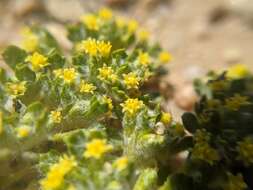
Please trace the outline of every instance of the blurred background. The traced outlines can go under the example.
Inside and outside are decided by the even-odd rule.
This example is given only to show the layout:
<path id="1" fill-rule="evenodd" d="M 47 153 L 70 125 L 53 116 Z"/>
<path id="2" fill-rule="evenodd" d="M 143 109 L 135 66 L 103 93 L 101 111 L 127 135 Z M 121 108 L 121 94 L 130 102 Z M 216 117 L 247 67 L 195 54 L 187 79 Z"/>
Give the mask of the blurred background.
<path id="1" fill-rule="evenodd" d="M 118 15 L 139 20 L 140 26 L 147 29 L 150 33 L 151 40 L 160 42 L 164 48 L 172 54 L 175 59 L 168 66 L 170 71 L 169 75 L 165 77 L 163 85 L 166 91 L 168 82 L 174 85 L 174 94 L 172 99 L 166 104 L 168 111 L 171 111 L 175 116 L 179 118 L 183 110 L 191 110 L 196 98 L 192 85 L 193 79 L 204 76 L 210 69 L 219 70 L 224 69 L 234 64 L 241 63 L 245 64 L 253 71 L 253 0 L 0 0 L 0 52 L 10 43 L 18 44 L 20 40 L 20 31 L 23 26 L 33 23 L 39 23 L 44 25 L 54 35 L 65 50 L 71 49 L 71 45 L 66 38 L 66 32 L 62 24 L 70 22 L 75 22 L 84 14 L 98 9 L 102 7 L 109 7 Z M 2 65 L 2 59 L 0 59 L 0 65 Z"/>

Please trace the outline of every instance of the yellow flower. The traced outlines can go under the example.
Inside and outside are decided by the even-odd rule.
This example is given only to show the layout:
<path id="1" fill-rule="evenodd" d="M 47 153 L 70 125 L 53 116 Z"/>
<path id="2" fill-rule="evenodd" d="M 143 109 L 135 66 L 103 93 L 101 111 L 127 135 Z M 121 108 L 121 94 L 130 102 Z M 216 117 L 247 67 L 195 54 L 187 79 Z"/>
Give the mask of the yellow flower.
<path id="1" fill-rule="evenodd" d="M 39 43 L 39 39 L 38 39 L 37 35 L 34 34 L 29 27 L 25 27 L 21 32 L 22 37 L 23 35 L 24 40 L 22 42 L 22 46 L 26 51 L 30 52 L 34 52 L 37 48 Z"/>
<path id="2" fill-rule="evenodd" d="M 37 52 L 33 53 L 32 55 L 27 57 L 26 60 L 27 61 L 31 63 L 32 67 L 33 70 L 36 71 L 37 71 L 43 68 L 49 64 L 48 61 L 47 63 L 48 58 Z"/>
<path id="3" fill-rule="evenodd" d="M 171 124 L 172 120 L 172 115 L 169 113 L 162 112 L 161 118 L 161 122 L 166 125 L 167 125 Z"/>
<path id="4" fill-rule="evenodd" d="M 124 84 L 126 85 L 127 89 L 129 89 L 133 88 L 137 89 L 139 85 L 139 79 L 136 75 L 135 73 L 131 72 L 132 73 L 128 73 L 126 76 L 124 73 L 123 77 L 124 75 Z"/>
<path id="5" fill-rule="evenodd" d="M 103 9 L 99 10 L 99 17 L 104 20 L 110 20 L 111 19 L 113 15 L 111 10 L 107 8 L 101 8 Z"/>
<path id="6" fill-rule="evenodd" d="M 159 55 L 159 61 L 162 63 L 166 63 L 170 62 L 173 58 L 172 58 L 171 54 L 170 54 L 167 52 L 161 52 Z"/>
<path id="7" fill-rule="evenodd" d="M 143 52 L 139 53 L 138 59 L 139 63 L 145 66 L 147 66 L 150 62 L 150 57 L 148 53 L 144 53 Z"/>
<path id="8" fill-rule="evenodd" d="M 120 171 L 125 169 L 127 166 L 129 161 L 127 157 L 125 156 L 123 156 L 121 157 L 116 160 L 115 159 L 114 166 L 115 168 Z"/>
<path id="9" fill-rule="evenodd" d="M 118 28 L 124 28 L 122 27 L 126 26 L 126 20 L 124 18 L 120 17 L 116 18 L 116 24 Z"/>
<path id="10" fill-rule="evenodd" d="M 65 68 L 67 69 L 63 69 L 62 77 L 64 81 L 64 82 L 68 83 L 68 84 L 73 82 L 76 78 L 77 77 L 77 73 L 74 68 Z"/>
<path id="11" fill-rule="evenodd" d="M 129 116 L 132 116 L 136 114 L 143 106 L 144 105 L 142 101 L 141 100 L 129 98 L 130 99 L 127 99 L 124 103 L 120 104 L 123 108 L 123 110 L 121 110 Z"/>
<path id="12" fill-rule="evenodd" d="M 24 94 L 26 91 L 26 82 L 24 81 L 20 82 L 17 82 L 7 83 L 7 91 L 13 96 L 20 96 L 24 95 Z"/>
<path id="13" fill-rule="evenodd" d="M 16 129 L 18 139 L 19 138 L 24 138 L 30 135 L 31 131 L 31 128 L 27 126 L 23 126 L 19 127 Z"/>
<path id="14" fill-rule="evenodd" d="M 105 64 L 103 67 L 98 69 L 99 73 L 98 78 L 103 81 L 105 81 L 109 80 L 113 82 L 115 82 L 117 80 L 117 76 L 113 73 L 113 69 L 111 67 L 107 67 Z"/>
<path id="15" fill-rule="evenodd" d="M 64 176 L 70 172 L 73 168 L 77 166 L 77 164 L 74 158 L 75 157 L 70 157 L 66 155 L 65 155 L 61 158 L 60 158 L 58 163 L 56 163 L 50 167 L 49 172 L 48 172 L 46 177 L 40 181 L 40 183 L 42 187 L 43 190 L 53 190 L 59 188 L 62 183 L 64 179 Z"/>
<path id="16" fill-rule="evenodd" d="M 62 119 L 62 115 L 61 112 L 56 110 L 57 111 L 51 111 L 50 116 L 53 122 L 56 123 L 60 123 Z"/>
<path id="17" fill-rule="evenodd" d="M 104 102 L 108 105 L 108 109 L 111 111 L 113 108 L 112 99 L 110 97 L 104 96 L 103 97 Z"/>
<path id="18" fill-rule="evenodd" d="M 75 186 L 71 185 L 69 185 L 67 189 L 68 190 L 76 190 Z"/>
<path id="19" fill-rule="evenodd" d="M 229 78 L 236 79 L 244 77 L 248 75 L 249 73 L 249 71 L 247 67 L 245 67 L 247 66 L 242 64 L 239 64 L 235 65 L 228 69 L 227 73 L 226 74 L 227 77 Z"/>
<path id="20" fill-rule="evenodd" d="M 98 30 L 99 28 L 99 21 L 97 17 L 95 15 L 89 14 L 90 15 L 85 15 L 81 17 L 81 20 L 86 26 L 89 30 Z"/>
<path id="21" fill-rule="evenodd" d="M 244 182 L 243 177 L 240 173 L 236 175 L 234 175 L 230 173 L 228 173 L 228 182 L 229 183 L 225 184 L 224 190 L 245 190 L 247 188 L 247 184 Z"/>
<path id="22" fill-rule="evenodd" d="M 107 140 L 101 139 L 93 139 L 91 142 L 87 143 L 86 147 L 86 151 L 84 153 L 84 157 L 89 158 L 93 157 L 94 158 L 98 159 L 100 158 L 106 153 L 111 150 L 112 150 L 112 146 L 107 144 L 106 141 Z"/>
<path id="23" fill-rule="evenodd" d="M 0 113 L 0 136 L 3 131 L 3 114 L 1 110 Z"/>
<path id="24" fill-rule="evenodd" d="M 76 51 L 82 52 L 83 52 L 83 51 L 91 56 L 96 56 L 98 51 L 97 48 L 97 43 L 96 39 L 88 38 L 88 39 L 81 42 L 77 47 L 78 50 Z"/>
<path id="25" fill-rule="evenodd" d="M 253 140 L 249 138 L 245 138 L 244 140 L 238 143 L 237 150 L 239 154 L 238 159 L 243 161 L 246 166 L 247 166 L 253 163 Z"/>
<path id="26" fill-rule="evenodd" d="M 251 103 L 247 101 L 248 99 L 248 97 L 239 95 L 240 94 L 235 94 L 234 96 L 229 98 L 225 100 L 226 105 L 224 106 L 230 110 L 237 111 L 241 106 L 250 104 Z"/>
<path id="27" fill-rule="evenodd" d="M 138 22 L 135 20 L 130 20 L 128 23 L 128 31 L 129 33 L 133 33 L 137 30 L 138 26 Z"/>
<path id="28" fill-rule="evenodd" d="M 63 74 L 63 69 L 57 69 L 53 71 L 54 75 L 58 78 L 62 78 L 61 77 Z"/>
<path id="29" fill-rule="evenodd" d="M 95 89 L 96 89 L 96 86 L 92 85 L 94 84 L 88 83 L 82 80 L 80 86 L 80 92 L 83 93 L 89 93 L 93 94 Z"/>
<path id="30" fill-rule="evenodd" d="M 97 44 L 97 49 L 100 54 L 104 57 L 106 57 L 110 54 L 112 46 L 110 42 L 98 41 Z"/>
<path id="31" fill-rule="evenodd" d="M 148 31 L 144 30 L 140 30 L 138 33 L 138 37 L 140 41 L 144 41 L 148 40 L 148 39 L 150 35 L 150 33 Z"/>

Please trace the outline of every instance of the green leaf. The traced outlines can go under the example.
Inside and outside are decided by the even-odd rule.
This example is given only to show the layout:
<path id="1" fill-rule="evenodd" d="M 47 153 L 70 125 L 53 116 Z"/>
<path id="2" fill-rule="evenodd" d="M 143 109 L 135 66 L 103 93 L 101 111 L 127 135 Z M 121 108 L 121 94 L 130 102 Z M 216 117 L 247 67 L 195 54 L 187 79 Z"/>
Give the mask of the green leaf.
<path id="1" fill-rule="evenodd" d="M 199 128 L 199 124 L 196 117 L 194 116 L 195 115 L 189 112 L 187 112 L 183 114 L 182 119 L 184 126 L 189 132 L 194 133 L 196 130 L 197 129 Z"/>
<path id="2" fill-rule="evenodd" d="M 14 46 L 10 46 L 4 51 L 2 56 L 3 56 L 5 62 L 13 69 L 15 68 L 17 64 L 24 62 L 25 59 L 27 55 L 27 53 L 23 50 L 18 47 Z"/>
<path id="3" fill-rule="evenodd" d="M 156 189 L 157 178 L 158 178 L 156 170 L 152 169 L 148 168 L 150 169 L 145 169 L 141 174 L 138 179 L 133 189 L 134 190 L 152 190 Z"/>
<path id="4" fill-rule="evenodd" d="M 35 81 L 36 77 L 36 75 L 28 66 L 21 63 L 22 64 L 18 64 L 15 69 L 15 74 L 17 78 L 21 81 Z"/>

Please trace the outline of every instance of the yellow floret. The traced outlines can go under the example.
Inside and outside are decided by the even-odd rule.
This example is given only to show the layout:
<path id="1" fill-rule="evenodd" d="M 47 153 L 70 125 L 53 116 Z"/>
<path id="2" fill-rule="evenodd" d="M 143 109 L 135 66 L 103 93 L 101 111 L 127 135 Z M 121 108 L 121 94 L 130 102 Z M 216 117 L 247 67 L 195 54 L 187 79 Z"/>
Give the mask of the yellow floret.
<path id="1" fill-rule="evenodd" d="M 144 41 L 148 40 L 148 39 L 150 35 L 151 34 L 147 31 L 142 29 L 142 31 L 141 29 L 138 33 L 138 37 L 140 41 Z"/>
<path id="2" fill-rule="evenodd" d="M 117 79 L 117 75 L 114 74 L 113 72 L 114 72 L 112 68 L 111 67 L 107 67 L 105 64 L 103 67 L 98 69 L 99 73 L 98 78 L 103 81 L 107 81 L 110 80 L 108 81 L 115 82 Z"/>
<path id="3" fill-rule="evenodd" d="M 37 52 L 33 53 L 32 55 L 27 57 L 26 60 L 27 61 L 31 63 L 32 67 L 33 70 L 36 71 L 37 71 L 43 68 L 49 64 L 48 61 L 47 63 L 48 58 Z"/>
<path id="4" fill-rule="evenodd" d="M 89 158 L 93 158 L 97 159 L 101 158 L 104 154 L 111 150 L 112 150 L 112 146 L 107 144 L 106 141 L 107 140 L 101 139 L 93 139 L 93 140 L 88 143 L 87 143 L 85 152 L 84 153 L 84 157 Z"/>
<path id="5" fill-rule="evenodd" d="M 93 94 L 95 89 L 96 89 L 96 86 L 92 85 L 94 84 L 88 83 L 82 80 L 80 86 L 80 92 L 83 93 L 89 93 Z"/>
<path id="6" fill-rule="evenodd" d="M 126 85 L 127 89 L 129 89 L 133 88 L 137 89 L 139 85 L 139 78 L 135 75 L 137 74 L 130 72 L 132 73 L 129 73 L 125 75 L 123 75 L 124 77 L 124 84 Z"/>
<path id="7" fill-rule="evenodd" d="M 110 54 L 112 46 L 110 42 L 98 41 L 97 44 L 97 49 L 100 54 L 104 57 L 106 57 Z"/>
<path id="8" fill-rule="evenodd" d="M 104 20 L 110 20 L 111 19 L 113 15 L 111 10 L 107 8 L 101 8 L 103 9 L 99 10 L 99 17 Z"/>
<path id="9" fill-rule="evenodd" d="M 20 82 L 15 82 L 7 83 L 7 91 L 13 96 L 20 96 L 24 95 L 24 94 L 26 91 L 26 82 L 24 81 Z"/>
<path id="10" fill-rule="evenodd" d="M 135 20 L 130 20 L 128 23 L 128 31 L 129 33 L 133 33 L 137 30 L 138 26 L 138 22 Z"/>
<path id="11" fill-rule="evenodd" d="M 228 69 L 227 73 L 226 74 L 227 77 L 229 78 L 236 79 L 244 77 L 248 75 L 249 73 L 249 71 L 247 67 L 245 67 L 247 66 L 242 64 L 239 64 L 235 65 Z"/>
<path id="12" fill-rule="evenodd" d="M 123 110 L 121 110 L 129 116 L 132 116 L 136 114 L 144 105 L 142 101 L 141 100 L 129 98 L 130 99 L 127 99 L 124 103 L 120 104 L 123 108 Z"/>
<path id="13" fill-rule="evenodd" d="M 167 125 L 171 124 L 172 120 L 172 115 L 169 113 L 162 112 L 161 118 L 161 122 L 166 125 Z"/>
<path id="14" fill-rule="evenodd" d="M 22 35 L 24 39 L 22 42 L 22 49 L 23 47 L 26 51 L 30 52 L 34 52 L 37 49 L 39 44 L 39 40 L 37 36 L 37 35 L 34 34 L 29 27 L 25 27 L 21 32 Z"/>
<path id="15" fill-rule="evenodd" d="M 81 42 L 77 47 L 77 51 L 82 52 L 84 52 L 90 55 L 91 56 L 96 56 L 98 51 L 97 48 L 97 43 L 96 39 L 88 38 L 88 39 Z"/>
<path id="16" fill-rule="evenodd" d="M 166 63 L 170 62 L 173 58 L 172 58 L 171 54 L 170 54 L 167 52 L 161 52 L 159 55 L 159 61 L 162 63 Z"/>
<path id="17" fill-rule="evenodd" d="M 147 66 L 150 62 L 150 57 L 148 53 L 144 53 L 143 52 L 139 53 L 138 59 L 139 63 L 145 66 Z"/>
<path id="18" fill-rule="evenodd" d="M 89 14 L 90 15 L 85 15 L 81 17 L 81 20 L 89 30 L 95 30 L 95 31 L 99 29 L 99 21 L 97 17 L 95 15 Z"/>
<path id="19" fill-rule="evenodd" d="M 70 157 L 66 155 L 63 156 L 63 157 L 59 159 L 59 162 L 51 166 L 48 173 L 46 177 L 40 181 L 41 186 L 43 190 L 53 190 L 59 188 L 62 183 L 64 179 L 64 176 L 70 172 L 73 168 L 77 166 L 77 162 L 76 162 L 74 157 Z"/>
<path id="20" fill-rule="evenodd" d="M 67 69 L 63 69 L 63 73 L 61 74 L 63 74 L 62 79 L 63 77 L 64 82 L 68 83 L 68 84 L 73 82 L 76 78 L 77 77 L 77 73 L 74 68 L 65 68 Z"/>
<path id="21" fill-rule="evenodd" d="M 19 127 L 16 129 L 17 133 L 17 137 L 20 138 L 24 138 L 29 136 L 31 131 L 31 128 L 27 126 L 22 126 L 20 127 Z"/>
<path id="22" fill-rule="evenodd" d="M 53 122 L 56 123 L 60 123 L 62 119 L 62 116 L 61 111 L 56 111 L 58 110 L 54 111 L 51 111 L 50 116 Z"/>
<path id="23" fill-rule="evenodd" d="M 116 18 L 116 24 L 118 28 L 122 28 L 126 26 L 126 19 L 121 17 L 117 17 L 119 18 Z"/>
<path id="24" fill-rule="evenodd" d="M 129 161 L 127 157 L 125 156 L 123 156 L 121 157 L 116 160 L 115 159 L 114 166 L 115 168 L 120 171 L 125 169 L 128 165 Z"/>

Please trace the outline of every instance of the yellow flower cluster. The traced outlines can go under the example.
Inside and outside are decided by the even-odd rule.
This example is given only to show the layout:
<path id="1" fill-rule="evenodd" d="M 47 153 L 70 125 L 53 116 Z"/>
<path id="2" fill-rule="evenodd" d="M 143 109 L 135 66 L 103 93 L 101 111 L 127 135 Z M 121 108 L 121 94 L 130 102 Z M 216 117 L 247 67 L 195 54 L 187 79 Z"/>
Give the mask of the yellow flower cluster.
<path id="1" fill-rule="evenodd" d="M 140 80 L 136 75 L 135 73 L 131 72 L 132 73 L 125 74 L 123 75 L 124 79 L 124 84 L 126 85 L 127 89 L 129 89 L 133 88 L 137 89 L 139 85 L 139 80 Z"/>
<path id="2" fill-rule="evenodd" d="M 62 117 L 61 111 L 56 111 L 58 110 L 54 111 L 51 111 L 50 116 L 53 122 L 56 123 L 61 123 Z"/>
<path id="3" fill-rule="evenodd" d="M 61 158 L 60 158 L 59 162 L 51 166 L 48 173 L 47 174 L 46 178 L 42 179 L 40 182 L 41 185 L 43 190 L 53 190 L 59 188 L 63 182 L 65 175 L 67 175 L 73 168 L 77 166 L 77 162 L 76 162 L 74 157 L 70 157 L 66 155 L 65 155 Z"/>
<path id="4" fill-rule="evenodd" d="M 249 73 L 249 69 L 245 66 L 247 65 L 240 64 L 236 64 L 238 65 L 235 65 L 228 69 L 227 73 L 226 74 L 227 77 L 229 78 L 236 79 L 244 77 L 248 75 Z"/>
<path id="5" fill-rule="evenodd" d="M 113 70 L 112 68 L 105 65 L 103 65 L 103 67 L 98 69 L 99 73 L 98 78 L 103 81 L 110 81 L 114 83 L 117 79 L 117 75 L 113 73 L 115 72 Z"/>
<path id="6" fill-rule="evenodd" d="M 7 83 L 7 90 L 11 95 L 17 97 L 15 96 L 19 96 L 24 95 L 24 94 L 26 91 L 26 82 L 24 81 L 20 82 L 15 82 Z"/>
<path id="7" fill-rule="evenodd" d="M 92 85 L 94 84 L 88 83 L 86 81 L 82 80 L 80 84 L 80 92 L 83 93 L 89 93 L 94 94 L 94 90 L 96 90 L 96 86 Z"/>
<path id="8" fill-rule="evenodd" d="M 195 139 L 196 142 L 192 150 L 192 158 L 195 159 L 199 159 L 207 162 L 212 165 L 214 162 L 219 160 L 219 155 L 217 151 L 208 144 L 208 141 L 210 137 L 208 132 L 202 130 L 202 131 L 199 130 L 196 132 Z"/>
<path id="9" fill-rule="evenodd" d="M 228 182 L 226 185 L 225 183 L 224 190 L 245 190 L 247 188 L 247 184 L 244 182 L 243 177 L 240 173 L 236 175 L 234 175 L 230 173 L 228 173 Z"/>
<path id="10" fill-rule="evenodd" d="M 31 63 L 32 67 L 33 70 L 36 71 L 40 70 L 41 69 L 48 65 L 49 63 L 47 62 L 48 58 L 37 52 L 33 53 L 30 57 L 29 55 L 26 59 L 26 61 Z"/>
<path id="11" fill-rule="evenodd" d="M 172 55 L 167 52 L 161 52 L 159 55 L 159 61 L 162 63 L 167 63 L 173 60 L 173 59 Z"/>
<path id="12" fill-rule="evenodd" d="M 123 107 L 123 110 L 121 110 L 129 116 L 132 116 L 136 114 L 144 105 L 142 101 L 141 100 L 129 98 L 130 99 L 128 99 L 123 103 L 119 104 Z"/>
<path id="13" fill-rule="evenodd" d="M 106 8 L 101 8 L 103 9 L 99 10 L 99 14 L 98 12 L 99 16 L 99 18 L 103 19 L 104 20 L 110 20 L 113 16 L 112 11 L 110 9 Z"/>
<path id="14" fill-rule="evenodd" d="M 56 77 L 63 79 L 65 83 L 69 84 L 73 82 L 74 82 L 74 81 L 77 77 L 78 73 L 76 72 L 75 68 L 66 68 L 64 69 L 60 69 L 54 70 L 54 73 Z"/>
<path id="15" fill-rule="evenodd" d="M 39 43 L 39 39 L 38 39 L 37 35 L 34 34 L 29 27 L 25 27 L 21 32 L 22 35 L 24 39 L 22 42 L 22 46 L 26 51 L 30 52 L 34 52 L 37 48 Z"/>
<path id="16" fill-rule="evenodd" d="M 245 138 L 244 140 L 238 143 L 237 150 L 239 154 L 238 159 L 243 161 L 246 166 L 251 165 L 249 164 L 253 164 L 253 140 L 250 138 Z"/>
<path id="17" fill-rule="evenodd" d="M 86 149 L 83 155 L 85 156 L 83 157 L 89 158 L 93 158 L 98 159 L 102 157 L 102 156 L 113 148 L 112 145 L 109 145 L 107 144 L 105 139 L 93 139 L 93 140 L 88 143 L 87 142 Z"/>
<path id="18" fill-rule="evenodd" d="M 248 99 L 248 97 L 239 95 L 240 94 L 235 94 L 234 96 L 229 98 L 225 100 L 225 107 L 230 110 L 237 111 L 241 106 L 246 105 L 251 103 L 247 101 Z"/>
<path id="19" fill-rule="evenodd" d="M 138 32 L 138 37 L 140 41 L 147 41 L 150 35 L 149 32 L 143 29 Z"/>
<path id="20" fill-rule="evenodd" d="M 124 170 L 128 165 L 129 161 L 127 157 L 125 156 L 123 156 L 121 157 L 116 160 L 115 160 L 114 164 L 113 164 L 115 168 L 119 171 Z"/>
<path id="21" fill-rule="evenodd" d="M 31 128 L 27 126 L 23 126 L 19 127 L 16 129 L 18 139 L 19 138 L 24 138 L 30 135 L 31 131 Z"/>
<path id="22" fill-rule="evenodd" d="M 135 20 L 131 20 L 129 21 L 127 26 L 128 30 L 129 33 L 133 33 L 137 30 L 138 26 L 138 22 Z"/>
<path id="23" fill-rule="evenodd" d="M 90 55 L 91 56 L 97 56 L 99 54 L 104 57 L 110 56 L 109 55 L 111 51 L 112 46 L 110 42 L 101 41 L 91 38 L 86 39 L 88 40 L 84 40 L 78 44 L 76 49 L 77 49 L 78 52 L 84 52 Z"/>
<path id="24" fill-rule="evenodd" d="M 143 65 L 146 66 L 150 63 L 150 57 L 148 53 L 146 53 L 140 52 L 138 58 L 138 62 Z"/>

